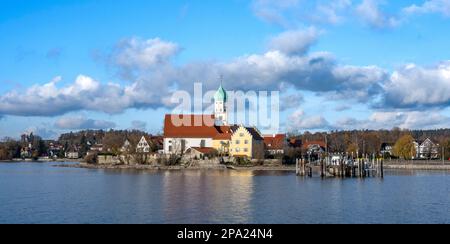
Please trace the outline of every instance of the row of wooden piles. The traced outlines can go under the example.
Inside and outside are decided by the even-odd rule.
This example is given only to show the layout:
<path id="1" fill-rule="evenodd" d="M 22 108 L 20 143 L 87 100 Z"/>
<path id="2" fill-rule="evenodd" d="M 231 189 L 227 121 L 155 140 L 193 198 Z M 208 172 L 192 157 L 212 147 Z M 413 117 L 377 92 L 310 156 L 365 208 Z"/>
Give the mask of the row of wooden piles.
<path id="1" fill-rule="evenodd" d="M 320 160 L 319 165 L 315 165 L 310 163 L 305 159 L 296 159 L 296 174 L 299 176 L 305 176 L 312 177 L 314 171 L 318 171 L 321 177 L 338 177 L 342 178 L 353 177 L 363 178 L 370 177 L 384 177 L 384 163 L 382 159 L 355 159 L 352 164 L 346 164 L 344 160 L 340 160 L 335 164 L 327 164 L 324 160 Z"/>

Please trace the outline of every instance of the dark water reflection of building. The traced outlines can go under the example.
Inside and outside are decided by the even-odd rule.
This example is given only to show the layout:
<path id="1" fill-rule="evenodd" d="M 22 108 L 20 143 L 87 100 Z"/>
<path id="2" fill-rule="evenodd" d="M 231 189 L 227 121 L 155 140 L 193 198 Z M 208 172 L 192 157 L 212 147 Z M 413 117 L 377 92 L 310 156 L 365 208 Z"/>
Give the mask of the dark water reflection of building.
<path id="1" fill-rule="evenodd" d="M 164 171 L 162 201 L 161 205 L 163 209 L 164 219 L 170 223 L 184 223 L 201 222 L 206 219 L 213 223 L 222 223 L 226 222 L 241 223 L 247 223 L 251 221 L 251 202 L 254 187 L 253 182 L 254 174 L 250 171 Z"/>

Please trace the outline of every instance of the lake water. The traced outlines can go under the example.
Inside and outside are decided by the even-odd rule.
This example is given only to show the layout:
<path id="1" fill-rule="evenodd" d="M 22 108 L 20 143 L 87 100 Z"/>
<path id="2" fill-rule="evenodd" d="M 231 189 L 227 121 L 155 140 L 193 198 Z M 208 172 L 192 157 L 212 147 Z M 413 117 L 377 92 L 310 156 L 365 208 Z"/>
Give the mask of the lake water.
<path id="1" fill-rule="evenodd" d="M 0 163 L 0 223 L 257 223 L 430 223 L 450 223 L 450 172 L 417 172 L 395 171 L 387 172 L 384 179 L 373 178 L 369 179 L 304 179 L 287 172 L 237 171 L 172 171 L 150 172 L 127 170 L 98 170 L 52 167 L 53 163 Z"/>

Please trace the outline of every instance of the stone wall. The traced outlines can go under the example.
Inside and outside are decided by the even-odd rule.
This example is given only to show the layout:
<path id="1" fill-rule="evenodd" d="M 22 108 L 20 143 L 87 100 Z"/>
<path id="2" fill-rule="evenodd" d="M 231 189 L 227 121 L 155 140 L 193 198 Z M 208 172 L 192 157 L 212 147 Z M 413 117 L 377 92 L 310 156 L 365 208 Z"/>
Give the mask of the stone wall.
<path id="1" fill-rule="evenodd" d="M 98 155 L 97 158 L 97 163 L 101 165 L 110 165 L 119 164 L 121 163 L 118 157 L 117 156 L 107 155 Z"/>
<path id="2" fill-rule="evenodd" d="M 259 159 L 261 160 L 256 159 L 252 159 L 251 161 L 254 165 L 269 166 L 282 166 L 282 160 L 280 159 Z"/>

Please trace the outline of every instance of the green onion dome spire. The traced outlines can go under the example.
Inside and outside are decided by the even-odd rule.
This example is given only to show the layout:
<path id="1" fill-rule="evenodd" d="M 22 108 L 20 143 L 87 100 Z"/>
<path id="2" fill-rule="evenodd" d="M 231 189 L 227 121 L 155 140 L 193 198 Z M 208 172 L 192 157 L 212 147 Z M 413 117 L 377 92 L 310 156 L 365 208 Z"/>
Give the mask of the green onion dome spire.
<path id="1" fill-rule="evenodd" d="M 218 101 L 227 102 L 227 94 L 225 90 L 222 85 L 222 83 L 219 88 L 214 97 L 214 98 L 216 102 Z"/>

